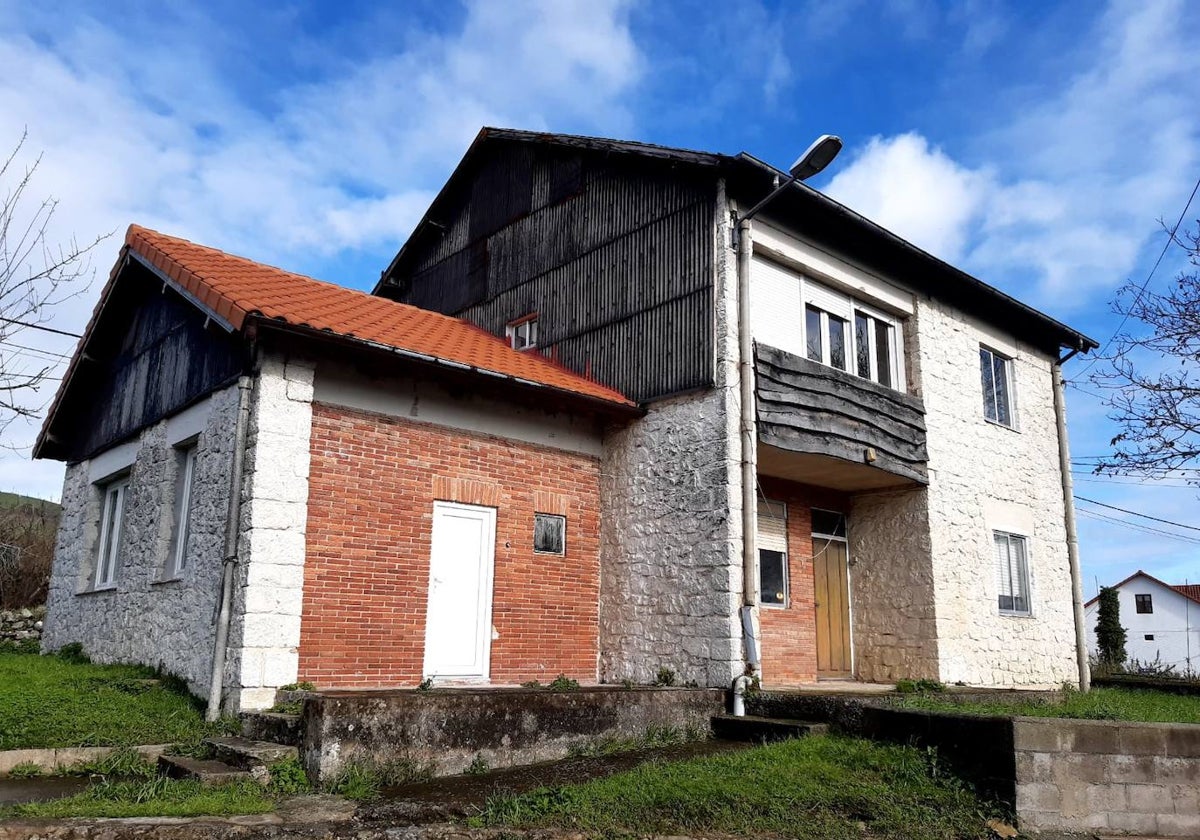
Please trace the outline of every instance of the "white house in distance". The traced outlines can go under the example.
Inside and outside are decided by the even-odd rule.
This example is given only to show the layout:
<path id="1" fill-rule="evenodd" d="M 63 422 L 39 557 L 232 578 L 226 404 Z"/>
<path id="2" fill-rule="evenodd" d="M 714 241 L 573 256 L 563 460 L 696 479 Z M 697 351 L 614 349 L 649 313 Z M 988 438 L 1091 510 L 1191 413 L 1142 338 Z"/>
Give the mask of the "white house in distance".
<path id="1" fill-rule="evenodd" d="M 1126 650 L 1128 658 L 1144 663 L 1158 660 L 1165 665 L 1173 665 L 1177 673 L 1200 672 L 1200 584 L 1170 585 L 1140 570 L 1112 587 L 1118 590 L 1121 623 L 1127 632 Z M 1093 655 L 1097 654 L 1096 628 L 1098 619 L 1099 595 L 1085 604 L 1085 619 L 1088 630 L 1088 650 Z"/>

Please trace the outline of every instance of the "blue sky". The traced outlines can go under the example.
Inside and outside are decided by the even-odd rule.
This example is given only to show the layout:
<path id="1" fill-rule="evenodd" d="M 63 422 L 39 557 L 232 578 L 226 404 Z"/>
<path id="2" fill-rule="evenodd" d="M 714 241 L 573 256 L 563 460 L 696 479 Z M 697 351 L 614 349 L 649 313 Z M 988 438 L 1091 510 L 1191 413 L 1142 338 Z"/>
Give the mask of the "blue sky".
<path id="1" fill-rule="evenodd" d="M 0 2 L 0 149 L 29 130 L 28 153 L 43 153 L 36 188 L 61 200 L 52 233 L 62 239 L 119 231 L 96 253 L 97 282 L 54 315 L 62 329 L 82 328 L 127 224 L 133 221 L 330 280 L 369 289 L 482 124 L 587 133 L 726 152 L 746 151 L 784 168 L 819 133 L 839 133 L 847 150 L 814 185 L 942 257 L 1103 341 L 1117 326 L 1107 303 L 1125 278 L 1143 279 L 1163 243 L 1158 219 L 1176 219 L 1200 173 L 1200 5 L 1184 2 L 1100 3 L 930 2 L 903 0 L 713 4 L 696 0 L 428 2 L 311 4 L 177 3 L 167 8 L 120 2 L 35 4 Z M 1173 581 L 1200 580 L 1200 547 L 1088 516 L 1080 516 L 1087 592 L 1140 568 Z M 1082 473 L 1078 494 L 1195 525 L 1197 490 L 1178 481 L 1099 480 Z M 12 453 L 0 454 L 0 486 L 57 498 L 62 466 L 26 458 L 37 425 L 17 423 L 5 432 Z M 1114 431 L 1085 381 L 1068 393 L 1073 451 L 1081 456 L 1102 454 Z M 26 332 L 19 341 L 52 352 L 70 352 L 70 344 Z M 1183 266 L 1171 253 L 1152 282 L 1159 289 Z"/>

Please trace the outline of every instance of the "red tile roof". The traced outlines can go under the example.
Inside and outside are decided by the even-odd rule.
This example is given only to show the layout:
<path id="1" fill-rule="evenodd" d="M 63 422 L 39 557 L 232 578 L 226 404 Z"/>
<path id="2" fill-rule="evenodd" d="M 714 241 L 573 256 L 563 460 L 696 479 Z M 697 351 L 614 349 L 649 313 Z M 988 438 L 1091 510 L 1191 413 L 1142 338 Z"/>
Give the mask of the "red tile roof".
<path id="1" fill-rule="evenodd" d="M 279 269 L 131 224 L 126 236 L 126 245 L 237 330 L 251 317 L 269 319 L 293 326 L 329 332 L 345 338 L 532 383 L 587 398 L 628 407 L 635 405 L 620 393 L 572 371 L 536 353 L 513 350 L 506 341 L 461 320 Z"/>
<path id="2" fill-rule="evenodd" d="M 1172 588 L 1195 602 L 1200 603 L 1200 584 L 1187 584 L 1183 585 L 1173 585 Z"/>

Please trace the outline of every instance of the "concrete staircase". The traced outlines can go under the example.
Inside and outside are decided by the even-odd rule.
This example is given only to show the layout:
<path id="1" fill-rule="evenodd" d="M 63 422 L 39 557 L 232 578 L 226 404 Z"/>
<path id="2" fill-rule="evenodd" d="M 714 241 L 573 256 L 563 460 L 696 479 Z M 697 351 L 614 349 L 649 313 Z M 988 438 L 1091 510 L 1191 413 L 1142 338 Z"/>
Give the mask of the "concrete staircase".
<path id="1" fill-rule="evenodd" d="M 711 717 L 711 726 L 714 737 L 723 740 L 761 743 L 772 742 L 828 733 L 828 724 L 796 720 L 754 716 L 736 716 L 728 714 L 722 714 Z"/>
<path id="2" fill-rule="evenodd" d="M 195 779 L 205 786 L 214 786 L 236 781 L 253 779 L 264 785 L 270 781 L 269 767 L 278 761 L 298 757 L 298 750 L 296 746 L 239 737 L 213 737 L 203 741 L 214 757 L 205 759 L 173 755 L 164 755 L 159 758 L 159 771 L 170 778 Z"/>

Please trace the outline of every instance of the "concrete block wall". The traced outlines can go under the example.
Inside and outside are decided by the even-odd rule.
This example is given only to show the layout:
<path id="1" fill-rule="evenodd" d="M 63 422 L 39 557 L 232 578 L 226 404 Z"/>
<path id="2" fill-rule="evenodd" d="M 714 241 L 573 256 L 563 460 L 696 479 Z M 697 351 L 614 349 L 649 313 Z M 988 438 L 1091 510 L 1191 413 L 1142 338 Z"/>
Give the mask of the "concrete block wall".
<path id="1" fill-rule="evenodd" d="M 1014 721 L 1014 745 L 1016 760 L 1016 808 L 1022 830 L 1100 831 L 1155 836 L 1200 836 L 1200 725 L 1061 720 L 1019 718 Z"/>

